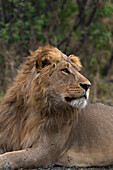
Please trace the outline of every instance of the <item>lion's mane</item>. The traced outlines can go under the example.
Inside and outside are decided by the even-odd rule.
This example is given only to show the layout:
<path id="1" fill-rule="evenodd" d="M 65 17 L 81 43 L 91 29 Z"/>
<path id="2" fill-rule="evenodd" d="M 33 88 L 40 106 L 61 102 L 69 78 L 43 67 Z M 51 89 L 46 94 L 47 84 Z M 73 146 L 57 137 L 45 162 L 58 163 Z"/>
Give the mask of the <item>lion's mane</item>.
<path id="1" fill-rule="evenodd" d="M 0 109 L 0 139 L 0 143 L 2 146 L 4 142 L 4 152 L 14 150 L 18 150 L 31 147 L 37 143 L 41 138 L 44 133 L 53 133 L 57 131 L 66 123 L 70 123 L 75 116 L 76 116 L 79 109 L 74 109 L 65 105 L 65 106 L 58 108 L 52 103 L 52 99 L 48 99 L 45 92 L 43 87 L 47 84 L 47 78 L 48 80 L 52 71 L 50 66 L 46 69 L 40 77 L 38 71 L 35 70 L 36 64 L 36 59 L 40 60 L 40 56 L 45 55 L 51 54 L 56 57 L 53 59 L 57 60 L 58 56 L 57 54 L 62 53 L 58 49 L 48 46 L 45 47 L 41 48 L 34 52 L 35 53 L 31 52 L 31 56 L 27 57 L 24 63 L 19 67 L 18 74 L 14 81 L 12 86 L 7 92 L 4 99 Z M 79 66 L 81 64 L 77 61 Z"/>

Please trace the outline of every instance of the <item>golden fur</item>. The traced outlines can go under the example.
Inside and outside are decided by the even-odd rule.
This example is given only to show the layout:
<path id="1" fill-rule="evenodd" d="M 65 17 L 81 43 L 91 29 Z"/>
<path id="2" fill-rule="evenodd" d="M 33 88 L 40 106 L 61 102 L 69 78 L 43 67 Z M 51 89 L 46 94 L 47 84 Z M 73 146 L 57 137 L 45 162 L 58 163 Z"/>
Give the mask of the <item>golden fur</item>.
<path id="1" fill-rule="evenodd" d="M 47 47 L 41 47 L 36 51 L 29 57 L 27 57 L 26 61 L 21 66 L 18 72 L 18 74 L 16 78 L 13 83 L 12 87 L 8 90 L 6 95 L 4 98 L 1 109 L 0 120 L 1 120 L 0 125 L 1 132 L 2 132 L 1 136 L 2 140 L 5 136 L 6 140 L 8 138 L 7 142 L 4 141 L 4 145 L 5 151 L 18 150 L 31 147 L 40 137 L 40 132 L 38 133 L 45 124 L 46 123 L 47 128 L 51 127 L 56 125 L 61 126 L 61 123 L 58 121 L 70 121 L 70 119 L 72 119 L 74 115 L 71 110 L 74 110 L 71 108 L 67 108 L 71 111 L 65 112 L 65 116 L 64 116 L 62 111 L 59 110 L 56 115 L 51 115 L 55 108 L 51 107 L 51 103 L 47 103 L 47 94 L 44 93 L 44 86 L 47 84 L 48 87 L 48 80 L 50 77 L 51 72 L 55 69 L 51 67 L 51 65 L 42 69 L 41 66 L 41 62 L 45 59 L 49 61 L 54 64 L 60 60 L 61 60 L 61 55 L 63 55 L 63 57 L 67 59 L 67 56 L 64 55 L 57 49 L 50 46 L 46 46 Z M 77 67 L 81 68 L 80 61 L 75 56 Z M 39 66 L 39 69 L 35 68 L 36 63 L 34 62 L 38 62 Z M 39 73 L 40 71 L 42 75 L 38 77 Z M 52 130 L 56 129 L 58 127 L 53 127 Z M 53 119 L 51 120 L 47 120 L 51 118 L 49 117 L 53 117 Z M 10 133 L 11 137 L 8 137 Z M 66 108 L 62 108 L 65 110 L 66 110 Z M 50 121 L 54 121 L 53 125 L 53 122 Z"/>
<path id="2" fill-rule="evenodd" d="M 31 56 L 27 57 L 25 61 L 21 66 L 15 79 L 12 86 L 8 90 L 0 107 L 0 153 L 2 154 L 0 157 L 0 169 L 3 169 L 5 160 L 10 163 L 6 165 L 12 169 L 19 168 L 45 167 L 53 163 L 66 166 L 80 166 L 103 165 L 111 163 L 113 156 L 113 152 L 111 152 L 111 148 L 113 141 L 108 148 L 107 141 L 112 141 L 113 137 L 106 127 L 102 134 L 103 123 L 106 124 L 106 120 L 109 120 L 106 115 L 106 110 L 113 114 L 113 110 L 112 108 L 99 105 L 96 106 L 97 111 L 95 113 L 95 106 L 89 105 L 85 108 L 88 99 L 90 82 L 79 72 L 81 68 L 81 64 L 78 58 L 72 55 L 68 57 L 56 48 L 49 46 L 44 47 L 41 47 L 33 53 L 31 51 Z M 110 122 L 105 126 L 112 130 L 113 128 Z M 106 148 L 108 149 L 110 158 L 106 159 Z M 105 132 L 108 134 L 107 139 L 104 139 Z M 103 117 L 99 114 L 104 110 Z M 95 140 L 98 145 L 96 147 Z M 102 142 L 102 147 L 99 146 Z M 95 159 L 97 155 L 99 158 Z M 109 121 L 112 121 L 111 117 Z M 91 130 L 93 127 L 93 133 Z"/>

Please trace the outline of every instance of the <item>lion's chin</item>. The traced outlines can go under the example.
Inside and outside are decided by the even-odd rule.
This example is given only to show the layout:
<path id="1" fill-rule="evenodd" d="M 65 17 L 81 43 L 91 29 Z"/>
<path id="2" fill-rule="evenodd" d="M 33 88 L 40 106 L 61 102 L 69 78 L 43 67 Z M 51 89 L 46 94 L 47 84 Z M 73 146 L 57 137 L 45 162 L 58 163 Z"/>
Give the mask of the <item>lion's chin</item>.
<path id="1" fill-rule="evenodd" d="M 72 106 L 72 107 L 83 108 L 87 105 L 87 102 L 89 95 L 87 92 L 86 95 L 80 96 L 78 98 L 70 97 L 64 97 L 65 102 Z"/>
<path id="2" fill-rule="evenodd" d="M 87 100 L 83 98 L 79 99 L 76 99 L 70 102 L 70 104 L 72 107 L 83 108 L 87 105 Z"/>

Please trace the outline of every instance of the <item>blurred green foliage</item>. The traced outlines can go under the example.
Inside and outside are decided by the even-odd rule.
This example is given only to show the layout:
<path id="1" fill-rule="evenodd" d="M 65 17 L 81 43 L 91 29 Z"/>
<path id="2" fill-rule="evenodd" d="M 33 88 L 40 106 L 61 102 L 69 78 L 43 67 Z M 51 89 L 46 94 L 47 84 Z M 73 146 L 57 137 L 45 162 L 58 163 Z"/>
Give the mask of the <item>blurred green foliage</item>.
<path id="1" fill-rule="evenodd" d="M 93 9 L 93 6 L 98 4 L 98 1 L 87 1 L 85 5 L 81 3 L 81 6 L 78 6 L 76 0 L 67 0 L 66 2 L 57 0 L 53 1 L 49 0 L 37 0 L 39 1 L 29 0 L 26 1 L 22 0 L 1 0 L 0 12 L 2 16 L 0 20 L 0 41 L 4 42 L 7 47 L 13 46 L 18 47 L 18 45 L 22 44 L 22 48 L 28 48 L 28 44 L 31 39 L 35 36 L 36 40 L 43 43 L 52 43 L 56 45 L 60 44 L 60 42 L 63 38 L 67 36 L 70 31 L 73 31 L 73 38 L 79 40 L 81 39 L 81 34 L 84 35 L 88 32 L 89 41 L 95 40 L 96 48 L 97 50 L 104 47 L 107 48 L 107 43 L 111 37 L 111 31 L 106 24 L 101 21 L 106 17 L 112 17 L 113 13 L 113 3 L 108 0 L 106 0 L 106 3 L 102 4 L 96 8 L 95 16 L 94 14 L 93 19 L 91 22 L 90 31 L 88 21 Z M 83 15 L 84 13 L 83 19 L 80 24 L 80 29 L 74 31 L 73 26 L 76 24 L 75 21 L 78 23 L 77 16 L 79 21 L 79 16 L 83 11 Z M 79 8 L 83 8 L 87 7 L 79 14 L 80 10 Z M 55 38 L 57 42 L 55 44 L 54 40 Z M 47 32 L 47 35 L 44 34 Z M 52 31 L 52 36 L 51 34 Z"/>

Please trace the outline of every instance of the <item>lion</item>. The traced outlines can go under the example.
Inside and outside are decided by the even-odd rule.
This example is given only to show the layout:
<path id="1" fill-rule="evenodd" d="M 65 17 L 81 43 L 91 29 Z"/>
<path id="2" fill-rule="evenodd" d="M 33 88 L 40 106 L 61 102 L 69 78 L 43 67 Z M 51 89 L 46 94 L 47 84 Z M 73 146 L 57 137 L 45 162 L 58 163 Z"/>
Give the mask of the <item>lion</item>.
<path id="1" fill-rule="evenodd" d="M 52 164 L 68 167 L 79 166 L 77 167 L 103 166 L 113 164 L 113 107 L 107 106 L 99 103 L 95 104 L 88 104 L 89 93 L 91 84 L 89 80 L 81 74 L 81 64 L 79 58 L 73 55 L 68 56 L 64 54 L 59 50 L 52 46 L 48 45 L 43 47 L 39 47 L 35 52 L 31 52 L 31 55 L 26 58 L 24 62 L 20 67 L 12 85 L 8 90 L 0 107 L 0 169 L 5 169 L 7 165 L 8 169 L 24 168 L 47 167 Z"/>

